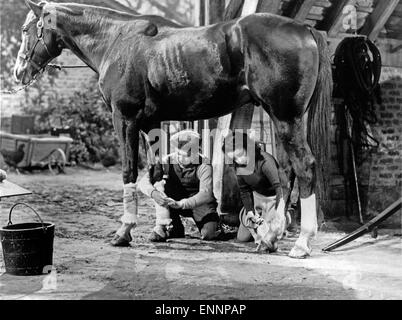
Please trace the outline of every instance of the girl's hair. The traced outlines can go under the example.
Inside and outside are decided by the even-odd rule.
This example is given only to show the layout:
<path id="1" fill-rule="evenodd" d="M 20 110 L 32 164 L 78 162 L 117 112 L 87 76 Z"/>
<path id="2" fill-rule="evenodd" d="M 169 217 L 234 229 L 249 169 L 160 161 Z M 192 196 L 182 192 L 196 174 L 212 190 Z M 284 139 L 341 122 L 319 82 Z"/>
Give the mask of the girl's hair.
<path id="1" fill-rule="evenodd" d="M 261 149 L 257 142 L 254 140 L 246 133 L 235 131 L 225 137 L 222 146 L 222 150 L 225 154 L 229 151 L 233 151 L 237 149 L 241 148 L 247 151 L 250 145 L 254 145 L 256 157 L 260 155 L 261 153 Z"/>

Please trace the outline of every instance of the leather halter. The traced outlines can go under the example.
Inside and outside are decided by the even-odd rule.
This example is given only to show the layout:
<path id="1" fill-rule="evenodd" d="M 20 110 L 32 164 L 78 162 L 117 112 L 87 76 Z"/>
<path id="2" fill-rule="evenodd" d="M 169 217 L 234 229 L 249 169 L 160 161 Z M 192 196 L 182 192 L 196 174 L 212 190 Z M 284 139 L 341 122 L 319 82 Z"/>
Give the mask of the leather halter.
<path id="1" fill-rule="evenodd" d="M 32 47 L 28 52 L 29 53 L 19 53 L 18 56 L 20 57 L 33 67 L 37 72 L 41 71 L 46 67 L 47 63 L 56 57 L 51 54 L 47 44 L 46 43 L 43 38 L 45 26 L 44 25 L 44 14 L 42 13 L 36 25 L 37 29 L 37 34 L 36 32 L 37 38 L 35 43 Z M 45 49 L 49 57 L 48 58 L 45 63 L 41 66 L 39 65 L 32 59 L 34 55 L 35 51 L 36 48 L 39 43 L 41 43 Z"/>

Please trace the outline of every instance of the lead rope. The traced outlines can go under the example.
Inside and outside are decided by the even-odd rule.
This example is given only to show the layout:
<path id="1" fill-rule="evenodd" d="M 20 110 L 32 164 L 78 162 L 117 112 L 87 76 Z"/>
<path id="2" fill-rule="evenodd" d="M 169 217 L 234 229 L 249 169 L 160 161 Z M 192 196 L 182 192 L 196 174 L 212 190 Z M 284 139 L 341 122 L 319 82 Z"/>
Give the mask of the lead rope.
<path id="1" fill-rule="evenodd" d="M 30 81 L 25 85 L 21 86 L 21 87 L 9 90 L 4 90 L 0 91 L 1 94 L 15 94 L 26 89 L 38 81 L 40 77 L 43 73 L 44 69 L 43 70 L 39 72 L 35 75 L 31 81 Z M 88 66 L 84 65 L 69 65 L 65 66 L 56 64 L 49 64 L 44 68 L 48 67 L 60 70 L 65 69 L 85 68 L 89 68 Z"/>

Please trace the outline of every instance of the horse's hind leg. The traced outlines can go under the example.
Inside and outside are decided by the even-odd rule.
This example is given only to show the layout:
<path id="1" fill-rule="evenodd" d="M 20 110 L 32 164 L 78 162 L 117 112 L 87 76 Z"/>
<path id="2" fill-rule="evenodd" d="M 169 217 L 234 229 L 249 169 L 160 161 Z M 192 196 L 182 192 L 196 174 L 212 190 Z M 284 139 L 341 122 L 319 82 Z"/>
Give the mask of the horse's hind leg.
<path id="1" fill-rule="evenodd" d="M 298 181 L 300 193 L 301 209 L 301 231 L 299 237 L 289 255 L 291 258 L 303 258 L 311 254 L 310 240 L 317 234 L 317 221 L 316 198 L 314 191 L 314 171 L 315 159 L 307 142 L 307 138 L 304 128 L 302 119 L 298 119 L 291 123 L 285 122 L 277 122 L 278 136 L 281 140 L 285 149 L 288 154 Z"/>

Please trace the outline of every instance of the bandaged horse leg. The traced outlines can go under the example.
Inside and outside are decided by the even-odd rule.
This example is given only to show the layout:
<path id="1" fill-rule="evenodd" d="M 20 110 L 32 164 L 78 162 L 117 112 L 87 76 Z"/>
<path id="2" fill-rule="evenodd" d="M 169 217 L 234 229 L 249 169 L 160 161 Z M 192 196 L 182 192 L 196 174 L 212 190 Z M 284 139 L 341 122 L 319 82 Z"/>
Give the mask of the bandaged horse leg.
<path id="1" fill-rule="evenodd" d="M 131 232 L 137 224 L 138 220 L 137 214 L 138 210 L 137 187 L 136 182 L 138 174 L 138 170 L 137 166 L 138 160 L 138 153 L 139 133 L 134 121 L 129 122 L 121 118 L 120 113 L 115 110 L 117 107 L 113 105 L 113 122 L 120 144 L 122 158 L 123 188 L 123 215 L 121 218 L 122 225 L 120 226 L 111 242 L 112 246 L 128 246 L 130 241 L 132 240 Z"/>
<path id="2" fill-rule="evenodd" d="M 151 234 L 149 238 L 150 241 L 155 242 L 161 242 L 166 241 L 169 237 L 169 233 L 172 228 L 172 220 L 170 216 L 170 209 L 159 205 L 154 201 L 156 218 L 155 225 Z"/>
<path id="3" fill-rule="evenodd" d="M 311 248 L 310 241 L 316 236 L 318 228 L 317 220 L 316 199 L 316 195 L 312 194 L 311 196 L 305 199 L 301 198 L 301 231 L 298 239 L 296 242 L 294 247 L 290 253 L 290 256 L 296 258 L 302 258 L 311 254 L 312 249 Z"/>
<path id="4" fill-rule="evenodd" d="M 163 240 L 168 237 L 168 232 L 171 227 L 172 220 L 170 216 L 170 212 L 169 208 L 160 205 L 155 201 L 154 201 L 156 217 L 155 228 L 154 226 L 153 232 L 156 234 L 151 235 L 150 240 L 154 239 L 154 240 L 158 239 Z M 160 181 L 156 181 L 154 185 L 155 189 L 161 193 L 166 196 L 164 192 L 165 191 L 164 187 L 166 183 L 165 179 Z"/>
<path id="5" fill-rule="evenodd" d="M 166 231 L 168 231 L 171 227 L 172 220 L 170 217 L 170 212 L 168 208 L 159 205 L 155 202 L 154 201 L 155 207 L 156 219 L 155 226 L 153 230 L 155 232 L 158 234 L 162 237 L 167 237 L 167 235 Z"/>
<path id="6" fill-rule="evenodd" d="M 314 193 L 315 181 L 314 177 L 315 159 L 311 152 L 311 150 L 305 139 L 303 134 L 300 134 L 292 144 L 289 150 L 289 155 L 292 161 L 292 165 L 296 174 L 298 180 L 301 202 L 301 231 L 299 237 L 289 255 L 291 258 L 304 258 L 310 255 L 312 250 L 311 249 L 310 240 L 317 234 L 317 221 L 316 198 Z"/>
<path id="7" fill-rule="evenodd" d="M 314 192 L 315 182 L 315 159 L 307 142 L 307 138 L 304 126 L 306 120 L 300 119 L 292 123 L 284 122 L 277 122 L 278 136 L 281 140 L 292 164 L 293 169 L 298 181 L 301 201 L 301 232 L 298 239 L 288 255 L 293 258 L 305 258 L 311 254 L 311 248 L 310 241 L 317 231 L 316 200 Z"/>
<path id="8" fill-rule="evenodd" d="M 131 237 L 130 233 L 137 224 L 138 220 L 137 214 L 138 210 L 137 185 L 133 183 L 129 183 L 124 185 L 123 190 L 123 211 L 124 209 L 123 215 L 121 218 L 122 225 L 116 232 L 117 235 L 124 238 L 129 241 L 131 241 Z"/>
<path id="9" fill-rule="evenodd" d="M 276 235 L 278 240 L 281 240 L 284 236 L 287 224 L 287 219 L 285 211 L 285 202 L 283 198 L 281 198 L 277 207 L 276 210 L 271 210 L 273 217 L 269 222 L 271 231 Z"/>

